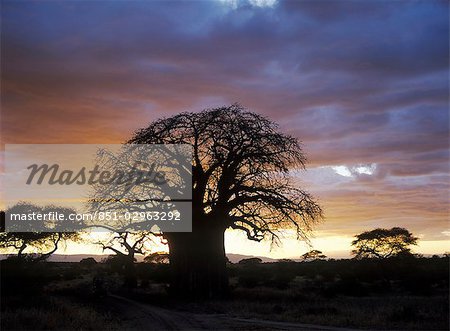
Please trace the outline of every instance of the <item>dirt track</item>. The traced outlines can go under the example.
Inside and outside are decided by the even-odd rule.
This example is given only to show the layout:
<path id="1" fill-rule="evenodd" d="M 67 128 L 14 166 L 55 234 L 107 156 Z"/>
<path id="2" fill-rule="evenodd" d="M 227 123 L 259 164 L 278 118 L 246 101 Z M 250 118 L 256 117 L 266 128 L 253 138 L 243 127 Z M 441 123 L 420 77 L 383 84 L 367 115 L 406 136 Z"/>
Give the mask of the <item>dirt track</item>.
<path id="1" fill-rule="evenodd" d="M 114 310 L 119 316 L 114 316 L 120 319 L 125 330 L 146 330 L 150 331 L 179 330 L 218 330 L 222 331 L 229 330 L 297 330 L 301 331 L 318 330 L 340 331 L 353 330 L 344 328 L 326 327 L 313 325 L 292 323 L 276 322 L 261 320 L 235 318 L 224 315 L 214 314 L 197 314 L 175 311 L 141 303 L 119 296 L 110 296 Z"/>

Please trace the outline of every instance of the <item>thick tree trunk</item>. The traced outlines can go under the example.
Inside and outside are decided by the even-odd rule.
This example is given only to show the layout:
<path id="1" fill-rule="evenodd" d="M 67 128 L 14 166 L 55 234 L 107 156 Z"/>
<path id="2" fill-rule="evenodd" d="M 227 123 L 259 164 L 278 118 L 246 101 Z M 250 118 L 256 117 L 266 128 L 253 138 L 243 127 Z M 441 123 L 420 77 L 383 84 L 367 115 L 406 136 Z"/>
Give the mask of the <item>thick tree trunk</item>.
<path id="1" fill-rule="evenodd" d="M 172 276 L 170 287 L 171 294 L 175 296 L 189 298 L 213 298 L 224 297 L 228 295 L 228 278 L 226 268 L 226 260 L 224 244 L 224 235 L 225 229 L 216 225 L 211 226 L 206 222 L 202 225 L 193 223 L 193 231 L 188 233 L 167 233 L 165 236 L 168 241 L 170 254 L 170 261 Z"/>
<path id="2" fill-rule="evenodd" d="M 124 275 L 125 281 L 124 283 L 125 287 L 129 289 L 133 289 L 137 287 L 137 278 L 136 267 L 134 261 L 134 253 L 129 253 L 129 254 L 125 256 L 124 271 Z"/>
<path id="3" fill-rule="evenodd" d="M 23 243 L 19 249 L 18 253 L 18 257 L 19 259 L 23 258 L 23 253 L 26 248 L 27 248 L 27 244 L 25 243 Z"/>

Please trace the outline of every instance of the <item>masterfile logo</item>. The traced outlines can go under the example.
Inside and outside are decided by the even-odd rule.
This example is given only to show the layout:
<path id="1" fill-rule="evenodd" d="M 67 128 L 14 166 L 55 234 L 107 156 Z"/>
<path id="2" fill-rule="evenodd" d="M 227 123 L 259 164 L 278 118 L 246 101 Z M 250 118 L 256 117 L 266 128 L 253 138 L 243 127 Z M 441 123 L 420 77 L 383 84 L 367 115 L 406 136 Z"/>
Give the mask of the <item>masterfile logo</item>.
<path id="1" fill-rule="evenodd" d="M 192 166 L 191 147 L 187 145 L 155 145 L 137 144 L 115 145 L 38 145 L 26 145 L 8 144 L 5 148 L 4 194 L 9 212 L 6 219 L 6 231 L 50 231 L 58 226 L 65 231 L 78 231 L 83 228 L 114 230 L 149 230 L 156 226 L 162 231 L 191 231 Z M 51 215 L 61 215 L 57 219 Z"/>

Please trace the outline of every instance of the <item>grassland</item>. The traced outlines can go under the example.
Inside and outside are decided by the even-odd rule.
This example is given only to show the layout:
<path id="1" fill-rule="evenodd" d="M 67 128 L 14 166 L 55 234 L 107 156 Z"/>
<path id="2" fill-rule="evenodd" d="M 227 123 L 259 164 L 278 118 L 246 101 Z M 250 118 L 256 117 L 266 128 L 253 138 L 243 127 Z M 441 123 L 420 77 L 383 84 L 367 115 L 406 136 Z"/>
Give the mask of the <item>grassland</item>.
<path id="1" fill-rule="evenodd" d="M 230 298 L 223 300 L 208 300 L 194 302 L 175 300 L 168 296 L 166 289 L 169 278 L 170 265 L 140 263 L 136 264 L 138 287 L 132 290 L 123 287 L 123 278 L 121 266 L 113 263 L 102 263 L 86 265 L 74 263 L 2 261 L 1 324 L 1 330 L 122 330 L 128 317 L 126 311 L 114 311 L 108 299 L 109 294 L 118 294 L 144 304 L 156 305 L 165 309 L 191 314 L 219 314 L 232 317 L 368 329 L 448 330 L 448 288 L 449 261 L 446 257 L 379 260 L 338 260 L 324 261 L 263 263 L 246 265 L 240 264 L 230 264 L 228 268 L 231 289 Z M 98 296 L 93 292 L 92 279 L 99 275 L 103 276 L 107 294 Z"/>

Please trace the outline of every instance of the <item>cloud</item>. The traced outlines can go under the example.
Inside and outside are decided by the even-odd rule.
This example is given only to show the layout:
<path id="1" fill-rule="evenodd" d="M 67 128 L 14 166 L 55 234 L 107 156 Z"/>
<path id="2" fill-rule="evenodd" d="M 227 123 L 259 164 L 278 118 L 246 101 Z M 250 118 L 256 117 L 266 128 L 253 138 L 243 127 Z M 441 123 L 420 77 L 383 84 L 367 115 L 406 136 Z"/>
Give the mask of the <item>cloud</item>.
<path id="1" fill-rule="evenodd" d="M 283 130 L 302 139 L 313 170 L 329 168 L 329 182 L 323 183 L 317 175 L 310 187 L 318 191 L 329 214 L 327 226 L 353 231 L 362 224 L 373 225 L 378 221 L 407 224 L 409 215 L 418 229 L 432 229 L 437 233 L 448 207 L 439 200 L 446 194 L 435 178 L 446 178 L 449 160 L 448 67 L 448 2 L 378 2 L 334 1 L 325 3 L 309 1 L 240 1 L 232 8 L 219 2 L 174 2 L 169 6 L 162 2 L 48 2 L 42 3 L 5 1 L 2 7 L 2 141 L 9 143 L 100 143 L 123 142 L 137 129 L 154 119 L 184 111 L 238 102 L 279 122 Z M 330 166 L 344 167 L 353 177 L 345 178 L 334 173 Z M 358 166 L 376 164 L 372 175 L 357 172 Z M 415 221 L 420 217 L 435 225 L 431 226 Z M 426 207 L 436 208 L 435 214 Z"/>

